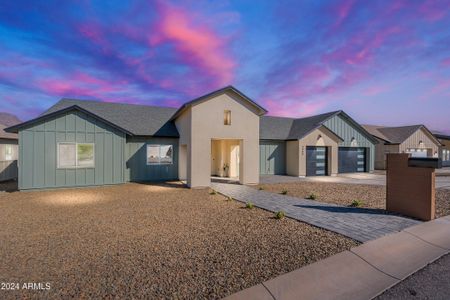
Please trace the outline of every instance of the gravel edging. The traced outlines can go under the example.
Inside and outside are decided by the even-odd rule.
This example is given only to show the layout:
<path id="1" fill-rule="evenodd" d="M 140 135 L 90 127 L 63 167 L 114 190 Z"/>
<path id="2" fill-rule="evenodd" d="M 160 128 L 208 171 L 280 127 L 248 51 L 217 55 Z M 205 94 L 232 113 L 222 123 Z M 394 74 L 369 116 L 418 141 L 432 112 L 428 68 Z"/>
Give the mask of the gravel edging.
<path id="1" fill-rule="evenodd" d="M 386 187 L 382 186 L 358 184 L 332 183 L 309 182 L 303 181 L 302 182 L 270 184 L 262 184 L 254 187 L 257 189 L 262 188 L 263 190 L 275 193 L 280 193 L 285 189 L 290 196 L 301 198 L 306 198 L 312 194 L 317 196 L 316 200 L 321 202 L 338 204 L 344 206 L 350 206 L 355 199 L 362 202 L 361 208 L 370 208 L 384 210 L 385 208 Z M 436 189 L 436 218 L 448 215 L 450 215 L 450 190 L 442 189 Z"/>
<path id="2" fill-rule="evenodd" d="M 217 299 L 356 246 L 357 242 L 337 234 L 286 218 L 279 220 L 273 219 L 273 214 L 259 208 L 247 209 L 238 201 L 227 201 L 222 195 L 209 195 L 207 190 L 186 189 L 176 184 L 164 185 L 130 184 L 117 186 L 20 193 L 4 193 L 0 194 L 0 281 L 15 282 L 49 282 L 52 288 L 47 291 L 8 291 L 5 297 L 46 298 L 162 298 Z"/>

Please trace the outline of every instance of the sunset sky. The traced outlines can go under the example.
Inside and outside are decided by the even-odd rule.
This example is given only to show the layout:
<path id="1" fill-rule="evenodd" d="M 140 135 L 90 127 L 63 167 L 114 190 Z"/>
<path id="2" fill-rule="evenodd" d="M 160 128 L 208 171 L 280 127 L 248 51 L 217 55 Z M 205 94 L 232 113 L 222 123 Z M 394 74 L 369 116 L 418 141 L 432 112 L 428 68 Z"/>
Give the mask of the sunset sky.
<path id="1" fill-rule="evenodd" d="M 63 97 L 178 107 L 182 103 L 226 85 L 233 85 L 268 110 L 271 115 L 298 117 L 342 109 L 362 124 L 401 125 L 422 123 L 433 129 L 450 133 L 450 1 L 377 0 L 357 1 L 350 0 L 334 1 L 203 1 L 19 1 L 0 2 L 0 111 L 10 112 L 25 120 L 36 116 Z"/>

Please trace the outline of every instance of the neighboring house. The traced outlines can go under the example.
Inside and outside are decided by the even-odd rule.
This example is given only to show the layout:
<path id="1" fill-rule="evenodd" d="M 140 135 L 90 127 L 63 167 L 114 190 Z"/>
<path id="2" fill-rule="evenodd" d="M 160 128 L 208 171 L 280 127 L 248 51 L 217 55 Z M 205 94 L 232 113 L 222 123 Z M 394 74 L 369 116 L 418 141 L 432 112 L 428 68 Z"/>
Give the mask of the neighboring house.
<path id="1" fill-rule="evenodd" d="M 375 169 L 386 169 L 386 153 L 408 153 L 413 157 L 438 157 L 439 148 L 441 144 L 427 128 L 423 125 L 416 125 L 396 127 L 388 127 L 373 125 L 363 125 L 363 127 L 375 137 L 379 141 L 375 148 Z"/>
<path id="2" fill-rule="evenodd" d="M 439 158 L 441 158 L 443 167 L 450 167 L 450 136 L 439 132 L 433 132 L 434 136 L 438 139 L 441 144 L 441 146 L 439 150 Z"/>
<path id="3" fill-rule="evenodd" d="M 18 135 L 13 133 L 9 133 L 4 131 L 7 126 L 0 124 L 0 181 L 3 181 L 17 178 L 17 169 L 18 147 Z"/>
<path id="4" fill-rule="evenodd" d="M 260 174 L 287 174 L 295 176 L 316 175 L 333 175 L 339 172 L 361 172 L 373 170 L 374 160 L 375 139 L 344 112 L 339 111 L 308 118 L 294 119 L 263 116 L 267 111 L 236 89 L 230 86 L 188 102 L 178 109 L 161 107 L 63 99 L 37 118 L 11 127 L 7 131 L 19 134 L 19 189 L 49 188 L 113 184 L 131 181 L 185 180 L 190 187 L 205 187 L 210 185 L 211 176 L 231 177 L 243 184 L 258 184 Z"/>

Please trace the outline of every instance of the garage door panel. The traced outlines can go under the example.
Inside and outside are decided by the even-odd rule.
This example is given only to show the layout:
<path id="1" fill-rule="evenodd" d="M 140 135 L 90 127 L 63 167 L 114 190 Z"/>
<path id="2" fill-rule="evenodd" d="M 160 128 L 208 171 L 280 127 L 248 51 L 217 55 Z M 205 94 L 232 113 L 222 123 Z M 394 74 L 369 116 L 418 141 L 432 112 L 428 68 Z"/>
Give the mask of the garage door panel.
<path id="1" fill-rule="evenodd" d="M 327 165 L 328 157 L 327 147 L 320 147 L 306 146 L 306 176 L 324 176 L 328 174 L 328 163 Z"/>
<path id="2" fill-rule="evenodd" d="M 270 141 L 260 142 L 260 174 L 267 175 L 283 175 L 286 173 L 285 144 L 284 142 Z"/>
<path id="3" fill-rule="evenodd" d="M 358 148 L 344 147 L 340 147 L 338 151 L 338 172 L 341 173 L 365 172 L 366 170 L 367 151 L 366 148 Z"/>

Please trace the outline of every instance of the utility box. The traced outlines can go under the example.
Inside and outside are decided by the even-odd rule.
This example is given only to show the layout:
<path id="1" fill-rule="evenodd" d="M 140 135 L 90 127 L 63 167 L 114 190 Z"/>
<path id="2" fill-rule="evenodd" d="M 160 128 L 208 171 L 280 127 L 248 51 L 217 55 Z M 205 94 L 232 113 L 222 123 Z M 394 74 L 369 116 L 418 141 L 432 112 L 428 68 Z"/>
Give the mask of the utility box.
<path id="1" fill-rule="evenodd" d="M 386 190 L 386 210 L 392 212 L 398 213 L 425 221 L 431 220 L 435 218 L 435 169 L 440 167 L 440 160 L 435 158 L 415 158 L 409 157 L 409 154 L 399 153 L 389 153 L 387 157 Z"/>

